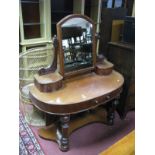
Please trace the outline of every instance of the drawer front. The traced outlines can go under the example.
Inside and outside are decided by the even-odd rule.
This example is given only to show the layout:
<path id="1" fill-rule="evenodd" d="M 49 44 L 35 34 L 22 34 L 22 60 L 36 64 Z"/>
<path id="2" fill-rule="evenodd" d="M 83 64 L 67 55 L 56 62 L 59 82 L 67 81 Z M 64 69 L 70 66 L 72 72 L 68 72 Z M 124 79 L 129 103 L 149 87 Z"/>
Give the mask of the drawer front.
<path id="1" fill-rule="evenodd" d="M 119 96 L 122 91 L 122 89 L 120 89 L 116 91 L 111 93 L 104 96 L 99 97 L 91 101 L 97 104 L 98 105 L 103 104 L 116 98 L 119 97 Z"/>

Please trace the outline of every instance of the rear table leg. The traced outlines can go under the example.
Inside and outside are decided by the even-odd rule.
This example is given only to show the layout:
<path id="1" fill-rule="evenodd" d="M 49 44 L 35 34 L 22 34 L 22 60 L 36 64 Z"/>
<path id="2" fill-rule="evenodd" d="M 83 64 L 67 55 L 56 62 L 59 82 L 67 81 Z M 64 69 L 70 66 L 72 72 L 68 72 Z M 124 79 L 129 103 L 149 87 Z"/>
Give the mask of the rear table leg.
<path id="1" fill-rule="evenodd" d="M 114 124 L 115 112 L 116 106 L 118 103 L 118 99 L 114 99 L 116 100 L 113 100 L 111 104 L 108 108 L 108 113 L 107 117 L 108 123 L 109 125 L 113 125 Z"/>

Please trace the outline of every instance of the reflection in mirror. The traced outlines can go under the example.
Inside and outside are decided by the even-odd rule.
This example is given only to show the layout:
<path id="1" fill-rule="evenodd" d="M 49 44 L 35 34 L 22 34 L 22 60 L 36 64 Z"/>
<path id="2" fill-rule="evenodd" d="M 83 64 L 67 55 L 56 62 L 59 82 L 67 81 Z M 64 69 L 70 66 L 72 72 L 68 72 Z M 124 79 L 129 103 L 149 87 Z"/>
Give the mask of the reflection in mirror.
<path id="1" fill-rule="evenodd" d="M 64 54 L 64 68 L 65 72 L 68 72 L 77 70 L 93 66 L 92 46 L 92 37 L 93 35 L 92 24 L 90 23 L 86 20 L 82 18 L 81 18 L 78 17 L 67 20 L 62 26 L 62 43 Z"/>

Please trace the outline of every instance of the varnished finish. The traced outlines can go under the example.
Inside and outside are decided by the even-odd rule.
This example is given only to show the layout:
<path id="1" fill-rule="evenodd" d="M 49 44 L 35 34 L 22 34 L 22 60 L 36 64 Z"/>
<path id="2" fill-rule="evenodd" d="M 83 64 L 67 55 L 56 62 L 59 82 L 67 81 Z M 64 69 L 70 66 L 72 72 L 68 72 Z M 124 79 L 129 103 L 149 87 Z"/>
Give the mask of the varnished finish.
<path id="1" fill-rule="evenodd" d="M 116 98 L 116 99 L 112 101 L 108 107 L 108 113 L 107 117 L 108 123 L 109 125 L 113 125 L 114 124 L 115 112 L 116 106 L 117 106 L 119 102 L 118 103 L 118 98 Z"/>
<path id="2" fill-rule="evenodd" d="M 68 115 L 64 116 L 61 116 L 60 119 L 60 128 L 57 128 L 56 134 L 57 138 L 57 142 L 59 145 L 59 147 L 63 152 L 68 151 L 69 147 L 69 134 L 68 130 L 69 128 L 69 124 L 68 124 L 70 120 L 70 116 Z"/>
<path id="3" fill-rule="evenodd" d="M 80 14 L 73 14 L 69 15 L 64 18 L 57 23 L 57 33 L 59 45 L 58 48 L 59 53 L 60 65 L 60 74 L 65 78 L 67 78 L 76 74 L 76 75 L 79 74 L 83 73 L 85 71 L 93 71 L 95 69 L 96 61 L 96 40 L 95 33 L 96 29 L 94 21 L 88 17 Z M 92 49 L 93 61 L 93 65 L 92 67 L 88 67 L 84 69 L 79 69 L 78 71 L 70 73 L 65 73 L 64 70 L 64 55 L 62 45 L 62 24 L 63 24 L 70 19 L 74 18 L 78 18 L 76 17 L 81 18 L 82 18 L 88 21 L 92 24 L 93 28 L 92 39 L 93 48 Z"/>
<path id="4" fill-rule="evenodd" d="M 111 74 L 111 73 L 113 69 L 114 65 L 108 61 L 104 59 L 104 61 L 97 63 L 95 69 L 96 74 L 101 75 L 107 75 Z"/>
<path id="5" fill-rule="evenodd" d="M 49 67 L 45 68 L 41 68 L 38 72 L 38 73 L 40 76 L 43 75 L 51 73 L 54 73 L 56 71 L 57 67 L 57 59 L 58 47 L 58 43 L 57 38 L 55 35 L 53 38 L 54 53 L 54 57 L 53 62 Z"/>
<path id="6" fill-rule="evenodd" d="M 64 79 L 67 79 L 80 75 L 92 72 L 94 69 L 94 67 L 87 67 L 89 68 L 85 68 L 78 70 L 77 70 L 70 72 L 65 75 Z"/>
<path id="7" fill-rule="evenodd" d="M 124 80 L 122 76 L 122 75 L 115 71 L 113 71 L 110 75 L 106 76 L 101 76 L 94 74 L 96 73 L 91 73 L 72 78 L 64 81 L 64 87 L 57 91 L 55 91 L 51 93 L 43 93 L 38 90 L 34 85 L 30 87 L 30 97 L 33 102 L 33 104 L 41 110 L 48 113 L 64 115 L 65 114 L 77 113 L 81 111 L 87 110 L 109 101 L 115 98 L 121 93 L 122 87 Z"/>
<path id="8" fill-rule="evenodd" d="M 35 85 L 40 92 L 52 92 L 61 88 L 62 87 L 62 83 L 63 77 L 57 72 L 53 72 L 55 73 L 52 73 L 40 76 L 37 74 L 34 76 L 34 81 Z"/>
<path id="9" fill-rule="evenodd" d="M 76 118 L 71 120 L 69 124 L 68 134 L 69 136 L 75 131 L 78 129 L 91 123 L 99 122 L 100 123 L 104 123 L 104 124 L 108 122 L 106 121 L 107 111 L 105 109 L 101 108 L 96 108 L 94 111 L 90 112 L 88 112 L 81 117 L 76 117 Z M 56 133 L 57 127 L 55 124 L 53 124 L 47 127 L 41 128 L 40 128 L 38 132 L 40 137 L 41 137 L 48 140 L 57 141 L 57 137 Z"/>
<path id="10" fill-rule="evenodd" d="M 124 81 L 123 76 L 117 72 L 113 70 L 113 65 L 106 60 L 103 60 L 101 56 L 96 66 L 96 43 L 95 30 L 96 30 L 94 22 L 89 18 L 85 16 L 78 14 L 73 14 L 75 15 L 70 15 L 64 18 L 57 24 L 58 46 L 55 43 L 55 54 L 54 63 L 51 67 L 46 69 L 40 70 L 39 74 L 35 75 L 34 80 L 35 84 L 31 86 L 29 94 L 32 101 L 35 106 L 42 111 L 49 114 L 57 115 L 55 124 L 53 124 L 52 128 L 44 129 L 39 130 L 40 136 L 45 138 L 54 140 L 59 144 L 59 148 L 63 151 L 67 151 L 69 148 L 69 135 L 75 130 L 84 125 L 97 121 L 101 122 L 104 120 L 103 117 L 98 117 L 98 111 L 93 116 L 89 115 L 88 117 L 84 117 L 85 120 L 78 121 L 77 120 L 78 124 L 69 122 L 71 114 L 80 113 L 84 111 L 94 111 L 92 110 L 99 106 L 105 104 L 110 101 L 112 101 L 107 114 L 108 122 L 111 126 L 113 124 L 115 107 L 116 105 L 116 100 L 120 95 Z M 64 71 L 64 52 L 62 46 L 62 25 L 70 19 L 78 18 L 82 18 L 86 20 L 91 23 L 93 27 L 92 38 L 92 46 L 93 64 L 86 68 L 80 69 L 75 71 L 71 71 L 66 73 Z M 54 70 L 57 65 L 56 63 L 57 55 L 57 50 L 59 55 L 60 69 L 60 74 Z M 69 123 L 72 126 L 69 129 Z"/>

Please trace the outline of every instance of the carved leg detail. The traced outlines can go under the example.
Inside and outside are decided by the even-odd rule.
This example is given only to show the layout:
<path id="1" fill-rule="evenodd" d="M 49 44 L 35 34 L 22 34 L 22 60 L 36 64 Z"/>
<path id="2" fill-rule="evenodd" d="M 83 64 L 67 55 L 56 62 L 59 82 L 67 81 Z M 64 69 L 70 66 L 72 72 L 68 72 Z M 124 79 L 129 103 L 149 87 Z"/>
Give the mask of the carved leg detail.
<path id="1" fill-rule="evenodd" d="M 116 106 L 118 103 L 118 99 L 114 99 L 116 100 L 112 101 L 111 105 L 108 107 L 108 113 L 107 117 L 108 123 L 109 125 L 113 125 L 114 124 L 115 112 Z"/>
<path id="2" fill-rule="evenodd" d="M 56 132 L 57 137 L 57 141 L 59 145 L 59 147 L 61 150 L 62 151 L 68 151 L 69 147 L 69 138 L 68 131 L 69 125 L 68 125 L 70 118 L 69 116 L 61 116 L 60 119 L 60 128 L 57 129 L 57 134 Z"/>

